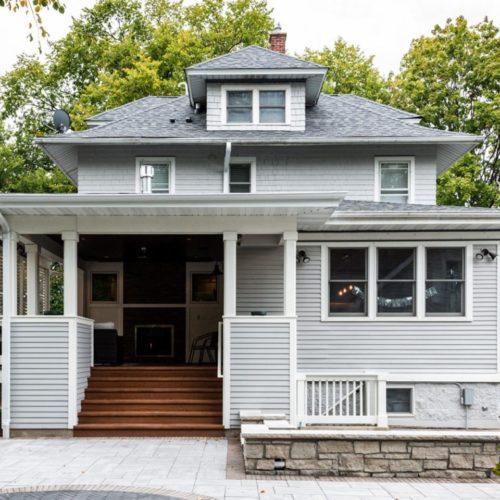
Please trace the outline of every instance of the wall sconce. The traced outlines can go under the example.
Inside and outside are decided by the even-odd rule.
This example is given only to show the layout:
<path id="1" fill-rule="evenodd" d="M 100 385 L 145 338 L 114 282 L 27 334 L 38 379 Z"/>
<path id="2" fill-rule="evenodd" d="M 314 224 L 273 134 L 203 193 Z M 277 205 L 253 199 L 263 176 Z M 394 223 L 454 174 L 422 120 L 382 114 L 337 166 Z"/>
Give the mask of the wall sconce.
<path id="1" fill-rule="evenodd" d="M 498 254 L 488 249 L 484 248 L 485 249 L 481 249 L 475 256 L 477 260 L 482 260 L 487 256 L 488 256 L 492 259 L 490 260 L 495 260 Z"/>
<path id="2" fill-rule="evenodd" d="M 297 259 L 296 257 L 297 263 L 302 263 L 306 264 L 310 262 L 310 258 L 309 258 L 304 250 L 302 250 L 297 253 Z"/>

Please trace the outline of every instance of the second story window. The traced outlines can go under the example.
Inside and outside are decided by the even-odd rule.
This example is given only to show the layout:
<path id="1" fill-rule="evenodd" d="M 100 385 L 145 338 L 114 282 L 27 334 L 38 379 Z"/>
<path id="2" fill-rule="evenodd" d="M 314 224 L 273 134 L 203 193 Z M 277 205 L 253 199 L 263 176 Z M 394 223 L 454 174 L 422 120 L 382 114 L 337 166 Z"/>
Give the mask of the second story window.
<path id="1" fill-rule="evenodd" d="M 240 164 L 231 164 L 229 172 L 229 193 L 250 193 L 252 190 L 252 184 L 251 163 L 242 163 Z"/>
<path id="2" fill-rule="evenodd" d="M 272 91 L 266 90 L 264 91 L 260 91 L 259 96 L 260 123 L 285 123 L 286 117 L 286 95 L 284 90 Z"/>
<path id="3" fill-rule="evenodd" d="M 227 123 L 253 123 L 253 92 L 250 90 L 240 91 L 227 91 Z"/>
<path id="4" fill-rule="evenodd" d="M 154 157 L 152 158 L 137 158 L 138 187 L 137 191 L 143 193 L 157 193 L 170 194 L 174 192 L 174 158 L 169 158 Z"/>
<path id="5" fill-rule="evenodd" d="M 412 174 L 412 160 L 408 158 L 385 158 L 376 160 L 377 183 L 376 201 L 396 203 L 412 203 L 412 184 L 411 180 Z"/>

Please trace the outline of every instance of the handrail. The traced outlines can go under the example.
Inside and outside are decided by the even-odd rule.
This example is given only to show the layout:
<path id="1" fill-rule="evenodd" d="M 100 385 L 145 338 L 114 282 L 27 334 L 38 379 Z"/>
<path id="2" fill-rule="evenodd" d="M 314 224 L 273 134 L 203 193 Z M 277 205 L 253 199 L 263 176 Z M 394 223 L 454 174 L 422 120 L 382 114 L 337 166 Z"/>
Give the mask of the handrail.
<path id="1" fill-rule="evenodd" d="M 222 365 L 222 340 L 223 326 L 223 322 L 218 322 L 218 333 L 217 354 L 217 377 L 219 378 L 223 378 Z"/>

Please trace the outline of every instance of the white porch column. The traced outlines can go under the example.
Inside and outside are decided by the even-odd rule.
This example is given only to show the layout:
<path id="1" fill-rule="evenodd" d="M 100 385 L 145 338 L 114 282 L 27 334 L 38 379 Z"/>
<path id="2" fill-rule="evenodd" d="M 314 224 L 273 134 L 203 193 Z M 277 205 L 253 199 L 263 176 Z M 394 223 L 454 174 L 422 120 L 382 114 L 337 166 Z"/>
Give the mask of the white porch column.
<path id="1" fill-rule="evenodd" d="M 27 256 L 27 315 L 38 315 L 39 311 L 39 248 L 37 244 L 31 243 L 25 245 L 25 249 Z"/>
<path id="2" fill-rule="evenodd" d="M 10 380 L 11 368 L 11 332 L 10 328 L 11 320 L 11 316 L 17 315 L 17 245 L 18 237 L 17 233 L 10 231 L 4 231 L 3 236 L 3 303 L 2 326 L 2 429 L 4 438 L 10 438 L 11 388 Z"/>
<path id="3" fill-rule="evenodd" d="M 236 232 L 223 232 L 224 248 L 224 316 L 236 316 L 236 257 L 238 236 Z"/>
<path id="4" fill-rule="evenodd" d="M 77 316 L 78 312 L 78 265 L 77 246 L 79 238 L 77 233 L 72 231 L 62 231 L 62 239 L 64 242 L 64 316 Z"/>
<path id="5" fill-rule="evenodd" d="M 297 231 L 288 231 L 283 233 L 284 249 L 284 316 L 296 316 L 296 311 L 296 250 L 298 235 Z"/>

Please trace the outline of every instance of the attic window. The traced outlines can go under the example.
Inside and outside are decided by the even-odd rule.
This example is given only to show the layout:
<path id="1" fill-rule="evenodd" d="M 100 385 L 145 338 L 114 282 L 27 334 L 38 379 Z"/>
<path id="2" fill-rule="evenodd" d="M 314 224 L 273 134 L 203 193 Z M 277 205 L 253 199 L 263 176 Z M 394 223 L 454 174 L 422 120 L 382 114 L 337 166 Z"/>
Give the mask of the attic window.
<path id="1" fill-rule="evenodd" d="M 284 90 L 272 91 L 267 90 L 265 91 L 260 91 L 259 95 L 260 117 L 260 123 L 285 123 L 286 115 L 286 95 Z"/>
<path id="2" fill-rule="evenodd" d="M 252 123 L 253 119 L 253 95 L 252 91 L 227 91 L 227 123 Z"/>
<path id="3" fill-rule="evenodd" d="M 395 203 L 413 203 L 413 189 L 414 161 L 413 157 L 387 157 L 385 158 L 376 158 L 375 164 L 376 172 L 376 184 L 375 201 Z"/>

